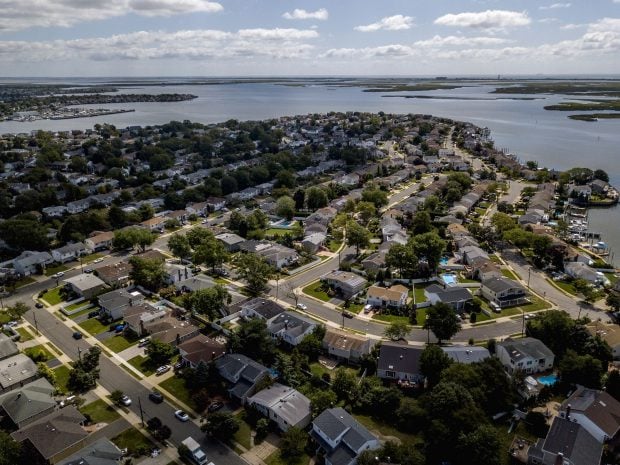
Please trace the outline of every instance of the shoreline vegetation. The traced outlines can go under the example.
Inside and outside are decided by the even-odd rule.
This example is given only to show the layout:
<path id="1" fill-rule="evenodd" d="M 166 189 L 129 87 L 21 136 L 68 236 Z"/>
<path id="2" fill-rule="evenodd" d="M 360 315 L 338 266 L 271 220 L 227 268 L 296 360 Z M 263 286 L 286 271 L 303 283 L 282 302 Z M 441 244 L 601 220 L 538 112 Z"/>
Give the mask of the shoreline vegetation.
<path id="1" fill-rule="evenodd" d="M 598 121 L 600 119 L 620 119 L 620 113 L 596 113 L 592 114 L 580 114 L 568 115 L 568 118 L 579 121 L 594 122 Z"/>
<path id="2" fill-rule="evenodd" d="M 540 97 L 494 97 L 486 98 L 482 97 L 450 96 L 438 96 L 416 95 L 383 95 L 384 98 L 397 97 L 411 99 L 427 99 L 450 100 L 459 100 L 482 101 L 511 100 L 523 100 L 527 101 L 534 100 L 544 100 Z"/>

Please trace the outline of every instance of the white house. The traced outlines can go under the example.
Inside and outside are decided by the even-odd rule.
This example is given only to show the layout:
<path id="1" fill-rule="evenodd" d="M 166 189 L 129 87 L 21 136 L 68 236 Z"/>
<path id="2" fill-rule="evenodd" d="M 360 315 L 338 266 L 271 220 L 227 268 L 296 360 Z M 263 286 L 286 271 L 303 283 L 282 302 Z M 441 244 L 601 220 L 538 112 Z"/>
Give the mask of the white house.
<path id="1" fill-rule="evenodd" d="M 369 354 L 376 341 L 363 336 L 329 327 L 327 327 L 322 343 L 323 347 L 331 357 L 348 362 L 358 362 L 362 356 Z"/>
<path id="2" fill-rule="evenodd" d="M 114 237 L 114 233 L 110 231 L 111 232 L 103 232 L 95 234 L 88 238 L 84 240 L 85 245 L 91 252 L 106 249 L 111 249 Z"/>
<path id="3" fill-rule="evenodd" d="M 308 398 L 293 388 L 277 383 L 274 384 L 258 392 L 247 399 L 247 404 L 255 408 L 270 420 L 276 423 L 281 431 L 286 431 L 291 427 L 305 428 L 310 422 L 311 418 L 311 411 L 310 402 Z"/>
<path id="4" fill-rule="evenodd" d="M 43 268 L 53 262 L 53 257 L 47 252 L 25 251 L 13 260 L 13 264 L 15 271 L 24 276 L 27 276 L 37 272 L 39 267 Z"/>
<path id="5" fill-rule="evenodd" d="M 285 311 L 274 318 L 268 326 L 268 330 L 272 337 L 282 340 L 294 346 L 298 345 L 303 339 L 313 331 L 317 324 L 313 321 L 297 315 L 291 312 Z"/>
<path id="6" fill-rule="evenodd" d="M 480 288 L 482 296 L 497 307 L 504 308 L 511 306 L 523 305 L 529 303 L 528 297 L 528 293 L 523 286 L 513 280 L 501 276 L 491 278 L 483 281 Z"/>
<path id="7" fill-rule="evenodd" d="M 86 245 L 80 242 L 69 244 L 51 251 L 52 256 L 55 262 L 60 263 L 64 263 L 68 261 L 72 261 L 77 259 L 81 256 L 87 254 L 87 250 Z"/>
<path id="8" fill-rule="evenodd" d="M 579 386 L 573 394 L 562 403 L 559 414 L 561 418 L 565 418 L 580 425 L 601 443 L 603 443 L 616 437 L 620 429 L 620 403 L 614 398 L 606 392 L 587 388 Z"/>
<path id="9" fill-rule="evenodd" d="M 399 285 L 394 285 L 389 288 L 385 288 L 377 286 L 370 286 L 367 291 L 367 296 L 366 303 L 374 307 L 385 308 L 394 308 L 398 309 L 406 305 L 409 290 L 405 286 L 398 284 Z"/>
<path id="10" fill-rule="evenodd" d="M 521 371 L 527 374 L 542 372 L 552 369 L 555 357 L 552 351 L 548 348 L 539 340 L 534 338 L 527 337 L 521 339 L 513 340 L 509 339 L 502 342 L 498 342 L 496 346 L 496 354 L 508 372 L 513 373 L 516 371 Z"/>

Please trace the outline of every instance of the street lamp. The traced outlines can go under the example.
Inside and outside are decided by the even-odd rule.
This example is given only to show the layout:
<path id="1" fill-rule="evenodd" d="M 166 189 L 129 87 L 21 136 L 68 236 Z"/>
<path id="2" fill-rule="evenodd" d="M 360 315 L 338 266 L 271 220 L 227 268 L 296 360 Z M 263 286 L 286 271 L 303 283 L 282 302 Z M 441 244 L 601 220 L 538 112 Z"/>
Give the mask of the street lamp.
<path id="1" fill-rule="evenodd" d="M 527 286 L 529 290 L 530 288 L 530 283 L 531 271 L 532 267 L 530 266 L 528 269 L 528 277 Z"/>

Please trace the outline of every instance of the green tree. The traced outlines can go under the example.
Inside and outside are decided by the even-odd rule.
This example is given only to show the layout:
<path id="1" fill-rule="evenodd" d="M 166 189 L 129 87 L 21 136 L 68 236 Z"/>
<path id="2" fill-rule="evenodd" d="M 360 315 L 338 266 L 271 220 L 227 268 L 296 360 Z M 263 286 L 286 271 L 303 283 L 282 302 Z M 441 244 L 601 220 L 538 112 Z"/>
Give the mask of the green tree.
<path id="1" fill-rule="evenodd" d="M 285 218 L 290 221 L 295 214 L 295 209 L 296 205 L 294 199 L 288 196 L 283 196 L 278 199 L 276 205 L 276 213 L 277 215 Z"/>
<path id="2" fill-rule="evenodd" d="M 133 227 L 115 231 L 113 241 L 113 247 L 117 249 L 125 249 L 131 247 L 138 247 L 139 250 L 143 251 L 155 241 L 155 235 L 145 228 Z"/>
<path id="3" fill-rule="evenodd" d="M 346 237 L 347 245 L 356 247 L 356 255 L 359 255 L 359 249 L 368 246 L 370 242 L 370 232 L 365 228 L 354 221 L 349 221 L 347 224 L 346 233 Z"/>
<path id="4" fill-rule="evenodd" d="M 517 225 L 514 219 L 509 215 L 505 213 L 498 212 L 493 215 L 491 219 L 491 223 L 495 228 L 498 233 L 502 234 L 516 227 Z"/>
<path id="5" fill-rule="evenodd" d="M 236 265 L 238 270 L 239 276 L 247 282 L 247 290 L 253 295 L 259 295 L 265 290 L 268 280 L 274 276 L 274 269 L 267 263 L 263 257 L 253 253 L 244 253 L 239 256 L 236 261 Z"/>
<path id="6" fill-rule="evenodd" d="M 330 389 L 318 389 L 312 391 L 309 396 L 310 402 L 311 404 L 312 416 L 316 417 L 326 409 L 334 407 L 336 404 L 338 399 L 336 394 Z"/>
<path id="7" fill-rule="evenodd" d="M 22 319 L 23 315 L 31 309 L 24 302 L 18 301 L 12 305 L 5 308 L 6 314 L 13 320 L 18 320 Z"/>
<path id="8" fill-rule="evenodd" d="M 174 256 L 182 259 L 187 258 L 191 256 L 191 247 L 188 240 L 186 236 L 176 233 L 169 237 L 168 242 L 168 247 Z"/>
<path id="9" fill-rule="evenodd" d="M 602 381 L 602 377 L 604 370 L 601 361 L 590 355 L 580 355 L 569 349 L 559 363 L 560 380 L 563 382 L 574 385 L 578 384 L 595 389 L 600 389 Z"/>
<path id="10" fill-rule="evenodd" d="M 374 204 L 370 202 L 360 201 L 362 202 L 358 202 L 356 209 L 358 213 L 361 220 L 366 224 L 373 218 L 376 217 L 376 208 Z"/>
<path id="11" fill-rule="evenodd" d="M 412 247 L 414 255 L 420 259 L 420 261 L 425 260 L 428 264 L 428 268 L 433 272 L 436 270 L 440 260 L 446 248 L 446 242 L 440 238 L 438 234 L 434 232 L 430 232 L 414 236 L 409 240 L 408 245 Z"/>
<path id="12" fill-rule="evenodd" d="M 617 370 L 613 370 L 608 373 L 605 385 L 606 392 L 620 402 L 620 374 Z"/>
<path id="13" fill-rule="evenodd" d="M 228 260 L 230 255 L 228 251 L 222 242 L 212 237 L 212 238 L 205 240 L 195 248 L 193 258 L 194 264 L 199 264 L 203 263 L 208 266 L 214 269 L 219 266 L 220 266 Z"/>
<path id="14" fill-rule="evenodd" d="M 126 224 L 127 220 L 127 215 L 122 209 L 122 208 L 116 205 L 112 205 L 108 211 L 108 220 L 113 228 L 116 229 L 122 228 Z"/>
<path id="15" fill-rule="evenodd" d="M 495 429 L 487 425 L 480 425 L 473 431 L 467 434 L 460 434 L 458 440 L 456 447 L 458 456 L 457 463 L 460 465 L 501 465 L 503 462 L 503 454 L 506 454 L 502 449 L 502 444 Z"/>
<path id="16" fill-rule="evenodd" d="M 239 422 L 237 418 L 230 413 L 221 411 L 210 414 L 207 421 L 200 428 L 208 435 L 224 441 L 230 441 L 234 435 L 239 429 Z"/>
<path id="17" fill-rule="evenodd" d="M 435 386 L 440 380 L 442 372 L 452 364 L 451 359 L 438 345 L 428 345 L 421 354 L 420 359 L 420 371 L 425 377 L 429 387 Z"/>
<path id="18" fill-rule="evenodd" d="M 21 444 L 13 439 L 7 432 L 0 430 L 0 465 L 13 465 L 21 463 L 21 456 L 22 448 Z"/>
<path id="19" fill-rule="evenodd" d="M 332 383 L 332 388 L 339 400 L 343 400 L 347 403 L 350 403 L 356 397 L 357 387 L 357 380 L 355 375 L 342 368 L 338 368 L 335 373 Z"/>
<path id="20" fill-rule="evenodd" d="M 412 247 L 396 243 L 390 247 L 386 255 L 385 261 L 388 266 L 394 268 L 398 271 L 400 277 L 411 277 L 416 273 L 418 266 L 418 259 L 415 255 Z"/>
<path id="21" fill-rule="evenodd" d="M 10 247 L 18 251 L 29 250 L 42 251 L 49 250 L 48 228 L 37 221 L 22 219 L 8 219 L 0 223 L 0 236 L 6 243 Z"/>
<path id="22" fill-rule="evenodd" d="M 424 234 L 433 231 L 433 228 L 430 214 L 426 211 L 418 211 L 414 216 L 411 226 L 411 230 L 414 235 Z"/>
<path id="23" fill-rule="evenodd" d="M 440 344 L 443 341 L 451 339 L 461 328 L 461 325 L 457 317 L 455 310 L 450 306 L 441 302 L 440 302 L 430 307 L 429 307 L 426 313 L 426 319 L 424 323 L 424 329 L 430 329 L 437 339 Z"/>
<path id="24" fill-rule="evenodd" d="M 230 345 L 232 352 L 238 352 L 244 354 L 253 359 L 269 364 L 275 360 L 276 351 L 275 344 L 269 333 L 265 321 L 258 319 L 251 319 L 251 320 L 240 323 L 239 328 L 230 336 Z"/>
<path id="25" fill-rule="evenodd" d="M 124 395 L 123 391 L 117 389 L 117 390 L 112 391 L 110 394 L 110 400 L 112 400 L 112 402 L 116 404 L 120 404 L 121 400 Z"/>
<path id="26" fill-rule="evenodd" d="M 282 435 L 282 440 L 280 446 L 280 451 L 282 456 L 288 458 L 293 458 L 300 457 L 303 453 L 308 441 L 308 436 L 306 432 L 298 427 L 292 426 Z"/>
<path id="27" fill-rule="evenodd" d="M 163 286 L 166 278 L 166 274 L 163 261 L 156 258 L 143 258 L 135 256 L 128 260 L 132 266 L 132 270 L 130 272 L 130 279 L 136 284 L 144 287 L 152 291 L 156 291 Z"/>
<path id="28" fill-rule="evenodd" d="M 313 186 L 307 189 L 305 193 L 307 206 L 311 210 L 315 210 L 327 206 L 328 200 L 327 195 L 323 189 L 318 187 Z"/>
<path id="29" fill-rule="evenodd" d="M 383 206 L 387 205 L 388 201 L 388 197 L 386 192 L 374 187 L 366 188 L 362 191 L 362 200 L 366 202 L 370 202 L 374 204 L 377 209 L 381 208 Z"/>
<path id="30" fill-rule="evenodd" d="M 156 339 L 150 339 L 146 347 L 145 352 L 147 356 L 151 361 L 153 365 L 161 365 L 169 363 L 176 351 L 175 347 L 170 344 L 160 341 Z"/>
<path id="31" fill-rule="evenodd" d="M 605 301 L 606 305 L 610 307 L 614 312 L 620 311 L 620 295 L 617 294 L 613 292 L 610 292 L 607 296 Z"/>
<path id="32" fill-rule="evenodd" d="M 187 232 L 185 236 L 187 239 L 191 248 L 195 249 L 199 246 L 204 243 L 210 243 L 216 240 L 212 232 L 207 229 L 202 227 L 197 226 L 192 228 Z M 238 213 L 237 211 L 233 213 Z"/>
<path id="33" fill-rule="evenodd" d="M 394 341 L 398 340 L 403 339 L 411 332 L 411 327 L 405 323 L 397 321 L 393 321 L 384 331 L 384 336 Z"/>
<path id="34" fill-rule="evenodd" d="M 192 311 L 205 315 L 212 321 L 216 319 L 220 316 L 220 312 L 226 304 L 230 303 L 232 299 L 227 289 L 217 283 L 214 287 L 208 288 L 195 291 L 189 296 L 187 300 Z"/>

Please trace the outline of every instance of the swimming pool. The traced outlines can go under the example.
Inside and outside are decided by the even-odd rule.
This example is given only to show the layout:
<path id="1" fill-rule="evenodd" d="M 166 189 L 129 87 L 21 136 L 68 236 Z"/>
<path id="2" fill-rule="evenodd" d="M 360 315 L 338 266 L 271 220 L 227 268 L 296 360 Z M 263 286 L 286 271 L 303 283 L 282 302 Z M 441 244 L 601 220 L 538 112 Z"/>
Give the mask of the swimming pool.
<path id="1" fill-rule="evenodd" d="M 442 257 L 439 262 L 440 264 L 440 265 L 444 266 L 448 265 L 449 258 L 447 257 Z"/>
<path id="2" fill-rule="evenodd" d="M 552 375 L 548 375 L 537 378 L 537 381 L 541 384 L 548 386 L 554 385 L 557 381 L 557 379 L 558 379 L 556 374 L 550 374 Z"/>
<path id="3" fill-rule="evenodd" d="M 457 276 L 454 274 L 446 274 L 448 273 L 440 275 L 440 276 L 444 283 L 448 286 L 452 286 L 456 285 L 457 281 Z"/>

